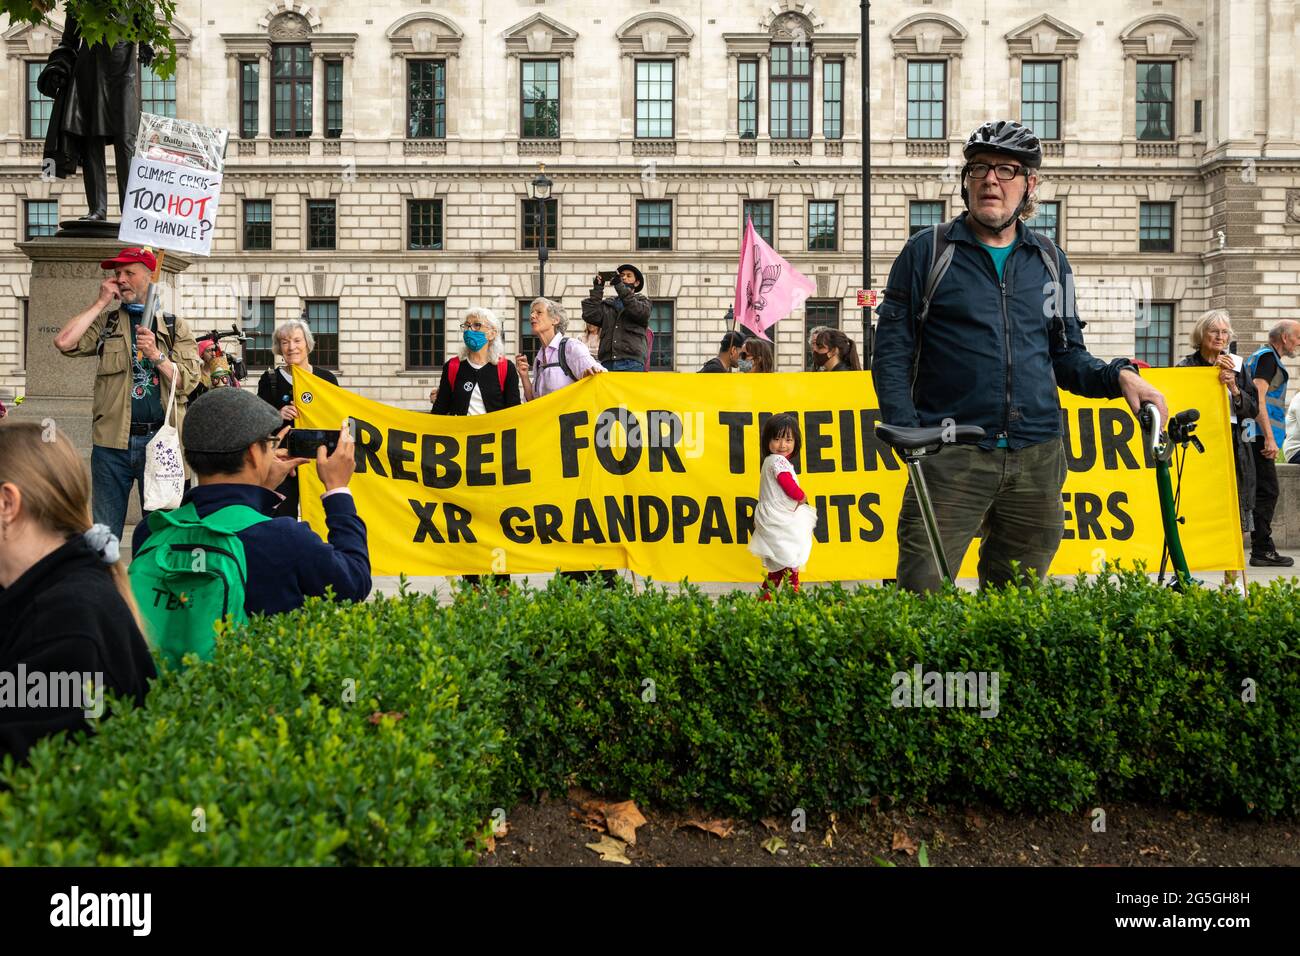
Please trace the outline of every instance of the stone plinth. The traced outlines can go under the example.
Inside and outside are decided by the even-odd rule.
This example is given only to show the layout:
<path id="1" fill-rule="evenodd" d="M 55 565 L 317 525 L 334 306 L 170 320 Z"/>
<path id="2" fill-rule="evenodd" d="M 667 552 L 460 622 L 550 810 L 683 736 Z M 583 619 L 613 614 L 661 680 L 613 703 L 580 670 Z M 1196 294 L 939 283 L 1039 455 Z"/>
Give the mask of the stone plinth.
<path id="1" fill-rule="evenodd" d="M 64 324 L 95 301 L 101 281 L 107 276 L 98 263 L 113 256 L 124 246 L 119 240 L 51 237 L 16 244 L 32 262 L 26 342 L 26 380 L 24 403 L 10 411 L 17 418 L 41 421 L 50 417 L 88 458 L 91 448 L 92 395 L 97 361 L 94 357 L 76 359 L 64 356 L 55 347 L 52 340 Z M 172 276 L 190 267 L 190 258 L 169 252 L 164 259 L 164 272 Z"/>
<path id="2" fill-rule="evenodd" d="M 1278 476 L 1279 496 L 1272 526 L 1275 546 L 1280 550 L 1300 550 L 1300 464 L 1285 464 L 1279 463 L 1276 467 Z"/>

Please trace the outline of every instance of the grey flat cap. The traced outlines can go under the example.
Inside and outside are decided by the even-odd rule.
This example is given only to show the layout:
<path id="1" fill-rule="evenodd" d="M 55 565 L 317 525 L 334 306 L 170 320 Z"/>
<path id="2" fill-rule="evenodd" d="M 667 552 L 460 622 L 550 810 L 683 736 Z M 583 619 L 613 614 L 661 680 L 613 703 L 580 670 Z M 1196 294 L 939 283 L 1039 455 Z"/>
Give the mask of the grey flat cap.
<path id="1" fill-rule="evenodd" d="M 252 392 L 243 388 L 222 387 L 209 390 L 193 403 L 185 416 L 182 428 L 182 444 L 187 451 L 214 454 L 221 454 L 240 451 L 280 430 L 286 424 L 278 412 Z"/>

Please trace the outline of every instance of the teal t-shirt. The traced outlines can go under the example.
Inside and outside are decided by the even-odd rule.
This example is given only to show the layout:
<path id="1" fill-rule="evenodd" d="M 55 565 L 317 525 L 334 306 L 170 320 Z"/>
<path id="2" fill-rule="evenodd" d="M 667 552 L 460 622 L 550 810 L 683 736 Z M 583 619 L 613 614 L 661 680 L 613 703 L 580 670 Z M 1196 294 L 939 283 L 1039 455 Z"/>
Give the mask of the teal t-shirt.
<path id="1" fill-rule="evenodd" d="M 1005 264 L 1017 243 L 1014 240 L 1011 244 L 1004 247 L 996 247 L 980 242 L 980 244 L 992 257 L 998 274 L 999 280 L 1003 279 Z"/>

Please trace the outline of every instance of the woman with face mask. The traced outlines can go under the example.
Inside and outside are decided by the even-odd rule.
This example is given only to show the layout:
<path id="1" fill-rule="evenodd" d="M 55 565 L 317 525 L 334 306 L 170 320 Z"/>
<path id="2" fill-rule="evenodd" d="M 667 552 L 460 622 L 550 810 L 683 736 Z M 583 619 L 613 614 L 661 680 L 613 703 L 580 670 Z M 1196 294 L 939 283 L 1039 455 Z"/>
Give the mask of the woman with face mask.
<path id="1" fill-rule="evenodd" d="M 0 760 L 8 753 L 21 761 L 37 739 L 62 731 L 89 730 L 89 719 L 104 714 L 106 690 L 142 702 L 156 671 L 140 623 L 117 540 L 105 525 L 91 525 L 90 484 L 87 468 L 71 442 L 61 431 L 45 429 L 39 422 L 7 422 L 0 424 L 0 674 L 46 674 L 50 690 L 22 703 L 25 687 L 18 685 L 19 706 L 0 706 Z M 75 674 L 75 689 L 63 680 L 57 693 L 54 674 Z M 84 690 L 86 680 L 95 682 L 90 694 Z"/>
<path id="2" fill-rule="evenodd" d="M 498 320 L 490 309 L 475 307 L 468 311 L 461 325 L 462 343 L 458 356 L 451 358 L 444 365 L 439 386 L 430 393 L 432 414 L 455 415 L 479 415 L 521 404 L 520 379 L 514 364 L 504 357 Z"/>
<path id="3" fill-rule="evenodd" d="M 752 337 L 746 340 L 741 349 L 739 367 L 739 372 L 774 372 L 774 356 L 771 344 L 756 337 Z"/>
<path id="4" fill-rule="evenodd" d="M 862 371 L 862 366 L 854 342 L 840 330 L 828 327 L 817 327 L 810 333 L 809 345 L 815 370 L 822 371 Z"/>

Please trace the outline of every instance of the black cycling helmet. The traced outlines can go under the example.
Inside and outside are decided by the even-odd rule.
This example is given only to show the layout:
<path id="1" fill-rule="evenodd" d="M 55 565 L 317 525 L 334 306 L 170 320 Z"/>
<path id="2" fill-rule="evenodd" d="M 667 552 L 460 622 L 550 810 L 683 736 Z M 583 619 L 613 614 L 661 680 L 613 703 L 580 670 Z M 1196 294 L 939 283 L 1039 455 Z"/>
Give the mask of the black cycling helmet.
<path id="1" fill-rule="evenodd" d="M 1040 140 L 1032 130 L 1017 122 L 1005 120 L 985 122 L 971 134 L 963 150 L 968 166 L 972 156 L 978 152 L 989 151 L 1005 154 L 1021 161 L 1025 169 L 1036 170 L 1042 166 L 1042 149 Z M 1028 202 L 1029 194 L 1027 189 L 1025 194 L 1013 215 L 996 229 L 999 233 L 1018 219 Z M 969 196 L 966 184 L 966 169 L 962 169 L 961 194 L 964 203 L 969 211 Z"/>
<path id="2" fill-rule="evenodd" d="M 963 150 L 964 157 L 969 161 L 977 151 L 993 151 L 1007 154 L 1019 160 L 1028 167 L 1036 169 L 1042 166 L 1042 148 L 1040 140 L 1031 129 L 1015 121 L 1000 120 L 986 122 L 972 132 Z"/>

